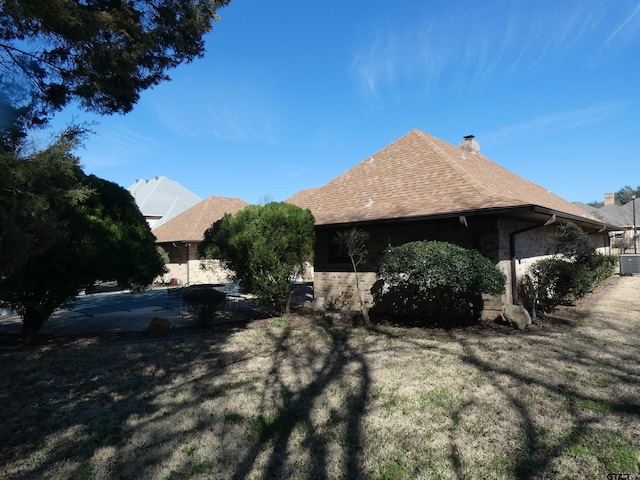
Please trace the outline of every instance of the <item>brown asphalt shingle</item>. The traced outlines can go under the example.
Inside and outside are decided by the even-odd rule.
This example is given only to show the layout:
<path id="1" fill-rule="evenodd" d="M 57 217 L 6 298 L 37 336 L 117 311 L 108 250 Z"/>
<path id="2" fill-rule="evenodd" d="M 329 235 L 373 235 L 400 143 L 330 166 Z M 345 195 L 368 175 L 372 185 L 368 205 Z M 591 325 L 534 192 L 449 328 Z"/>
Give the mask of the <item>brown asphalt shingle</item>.
<path id="1" fill-rule="evenodd" d="M 152 231 L 159 243 L 172 242 L 201 242 L 204 237 L 204 232 L 216 221 L 223 217 L 225 213 L 233 214 L 250 204 L 241 199 L 235 198 L 213 196 L 209 196 L 192 207 Z"/>
<path id="2" fill-rule="evenodd" d="M 418 130 L 413 130 L 406 135 L 369 157 L 341 175 L 322 186 L 301 191 L 289 198 L 286 202 L 310 209 L 316 218 L 316 225 L 426 216 L 486 209 L 535 205 L 591 220 L 596 220 L 581 209 L 545 189 L 507 170 L 480 154 L 475 154 L 452 145 Z"/>

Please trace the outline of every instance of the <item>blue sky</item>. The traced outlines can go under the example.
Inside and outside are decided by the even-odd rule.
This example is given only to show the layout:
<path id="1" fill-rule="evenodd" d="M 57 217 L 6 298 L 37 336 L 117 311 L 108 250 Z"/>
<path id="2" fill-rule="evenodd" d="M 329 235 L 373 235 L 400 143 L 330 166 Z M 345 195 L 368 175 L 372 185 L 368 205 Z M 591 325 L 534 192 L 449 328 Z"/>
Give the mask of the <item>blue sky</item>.
<path id="1" fill-rule="evenodd" d="M 464 135 L 475 134 L 484 155 L 517 174 L 543 186 L 570 201 L 602 200 L 604 193 L 640 184 L 640 8 L 639 0 L 433 1 L 328 0 L 321 2 L 298 0 L 235 0 L 218 12 L 221 18 L 206 39 L 206 56 L 170 72 L 172 80 L 143 93 L 133 112 L 125 116 L 98 117 L 69 109 L 56 117 L 53 126 L 58 129 L 70 120 L 96 122 L 84 148 L 77 152 L 87 172 L 128 187 L 137 179 L 167 176 L 203 198 L 209 195 L 238 197 L 252 203 L 284 200 L 301 189 L 320 186 L 415 128 L 457 145 Z"/>

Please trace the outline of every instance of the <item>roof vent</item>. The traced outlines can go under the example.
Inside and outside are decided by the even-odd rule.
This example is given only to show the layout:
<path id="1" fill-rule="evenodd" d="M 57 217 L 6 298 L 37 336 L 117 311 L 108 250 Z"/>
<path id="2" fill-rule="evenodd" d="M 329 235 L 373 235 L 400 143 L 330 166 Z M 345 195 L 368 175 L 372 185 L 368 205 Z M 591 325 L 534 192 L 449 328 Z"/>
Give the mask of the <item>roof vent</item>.
<path id="1" fill-rule="evenodd" d="M 463 141 L 459 143 L 459 148 L 470 152 L 476 154 L 480 153 L 480 148 L 479 144 L 475 139 L 475 135 L 468 135 L 463 137 Z"/>

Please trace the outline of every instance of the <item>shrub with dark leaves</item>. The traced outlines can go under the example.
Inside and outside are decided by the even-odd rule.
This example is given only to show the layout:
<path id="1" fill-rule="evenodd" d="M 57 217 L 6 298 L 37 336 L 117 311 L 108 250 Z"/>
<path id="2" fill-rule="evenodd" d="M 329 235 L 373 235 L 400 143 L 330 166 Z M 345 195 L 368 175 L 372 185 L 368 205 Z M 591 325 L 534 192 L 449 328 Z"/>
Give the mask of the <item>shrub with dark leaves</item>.
<path id="1" fill-rule="evenodd" d="M 183 300 L 186 306 L 196 317 L 200 325 L 206 328 L 219 310 L 223 307 L 226 297 L 224 293 L 207 286 L 194 285 L 186 288 L 183 294 Z"/>
<path id="2" fill-rule="evenodd" d="M 477 321 L 482 310 L 482 294 L 498 295 L 504 292 L 506 277 L 490 260 L 474 250 L 466 249 L 446 242 L 428 241 L 420 241 L 405 244 L 395 248 L 383 257 L 378 268 L 379 288 L 374 294 L 377 310 L 418 321 L 423 324 L 449 326 L 454 323 L 466 323 Z"/>

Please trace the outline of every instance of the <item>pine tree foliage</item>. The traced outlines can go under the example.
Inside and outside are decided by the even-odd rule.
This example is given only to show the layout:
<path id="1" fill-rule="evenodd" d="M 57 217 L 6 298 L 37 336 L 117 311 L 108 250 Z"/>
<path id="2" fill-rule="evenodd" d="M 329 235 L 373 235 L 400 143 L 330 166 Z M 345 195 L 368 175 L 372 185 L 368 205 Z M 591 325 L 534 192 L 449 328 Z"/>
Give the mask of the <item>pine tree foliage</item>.
<path id="1" fill-rule="evenodd" d="M 211 30 L 218 9 L 228 4 L 230 0 L 3 0 L 0 9 L 0 76 L 2 80 L 0 95 L 1 128 L 6 141 L 11 141 L 28 127 L 44 123 L 52 113 L 75 101 L 88 110 L 103 114 L 129 112 L 138 100 L 141 92 L 169 78 L 167 71 L 204 55 L 204 35 Z"/>

